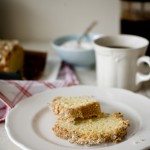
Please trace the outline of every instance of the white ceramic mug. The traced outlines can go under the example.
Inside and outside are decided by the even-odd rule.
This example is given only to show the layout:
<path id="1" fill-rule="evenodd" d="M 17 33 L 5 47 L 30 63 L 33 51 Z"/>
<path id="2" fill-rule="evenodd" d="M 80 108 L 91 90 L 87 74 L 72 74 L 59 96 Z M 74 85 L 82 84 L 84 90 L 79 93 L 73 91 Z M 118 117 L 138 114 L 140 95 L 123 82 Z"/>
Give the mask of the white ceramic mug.
<path id="1" fill-rule="evenodd" d="M 148 74 L 144 74 L 138 71 L 139 69 L 140 64 L 145 63 L 150 67 L 150 57 L 144 55 L 148 46 L 149 42 L 147 39 L 138 36 L 119 34 L 121 35 L 104 36 L 99 38 L 95 40 L 93 44 L 94 46 L 96 57 L 96 64 L 97 82 L 98 86 L 107 87 L 111 87 L 122 88 L 134 91 L 138 90 L 142 82 L 150 80 L 150 73 Z"/>

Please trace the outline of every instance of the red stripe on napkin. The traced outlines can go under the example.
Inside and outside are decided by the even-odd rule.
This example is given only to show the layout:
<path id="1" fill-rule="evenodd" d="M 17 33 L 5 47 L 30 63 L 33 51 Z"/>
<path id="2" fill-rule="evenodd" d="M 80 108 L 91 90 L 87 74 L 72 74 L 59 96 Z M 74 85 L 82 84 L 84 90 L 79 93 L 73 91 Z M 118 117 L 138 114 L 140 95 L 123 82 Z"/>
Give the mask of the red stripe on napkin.
<path id="1" fill-rule="evenodd" d="M 13 100 L 14 105 L 15 104 L 22 99 L 23 99 L 24 96 L 28 97 L 33 95 L 30 93 L 29 94 L 30 88 L 32 85 L 32 81 L 28 82 L 25 82 L 25 85 L 21 87 L 20 85 L 21 89 L 20 87 L 20 92 L 18 92 L 18 93 L 14 99 Z M 14 82 L 14 81 L 13 80 L 13 82 Z"/>
<path id="2" fill-rule="evenodd" d="M 39 81 L 39 83 L 44 84 L 46 87 L 51 88 L 55 88 L 57 87 L 53 84 L 49 82 L 41 81 Z"/>
<path id="3" fill-rule="evenodd" d="M 5 106 L 4 107 L 0 109 L 0 122 L 4 121 L 7 114 L 9 110 L 9 107 Z"/>
<path id="4" fill-rule="evenodd" d="M 0 100 L 6 105 L 11 108 L 13 108 L 14 107 L 12 103 L 0 92 Z M 2 105 L 1 107 L 3 107 Z M 1 109 L 0 108 L 0 110 L 1 110 Z"/>
<path id="5" fill-rule="evenodd" d="M 28 92 L 30 91 L 26 90 L 27 89 L 21 86 L 20 85 L 20 84 L 12 80 L 8 80 L 7 82 L 11 84 L 12 84 L 17 87 L 20 91 L 21 92 L 25 95 L 28 96 L 32 96 L 32 94 Z M 28 83 L 29 82 L 25 83 L 28 84 Z M 18 92 L 18 94 L 19 94 L 19 93 Z M 17 95 L 16 94 L 16 96 L 17 96 Z"/>

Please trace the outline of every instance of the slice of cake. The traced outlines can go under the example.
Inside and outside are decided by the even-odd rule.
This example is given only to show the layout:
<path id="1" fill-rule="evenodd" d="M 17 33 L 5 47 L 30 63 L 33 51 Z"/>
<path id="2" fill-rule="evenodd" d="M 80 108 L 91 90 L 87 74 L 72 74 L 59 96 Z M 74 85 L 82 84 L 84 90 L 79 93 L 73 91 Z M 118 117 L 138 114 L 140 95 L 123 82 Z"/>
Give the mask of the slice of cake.
<path id="1" fill-rule="evenodd" d="M 24 59 L 24 53 L 23 49 L 17 40 L 0 40 L 0 72 L 22 72 Z"/>
<path id="2" fill-rule="evenodd" d="M 53 100 L 51 105 L 50 105 L 54 113 L 55 114 L 59 116 L 60 118 L 64 118 L 68 119 L 73 120 L 77 118 L 89 118 L 95 116 L 99 116 L 101 112 L 100 105 L 93 97 L 89 96 L 77 96 L 75 97 L 57 97 L 54 99 Z"/>
<path id="3" fill-rule="evenodd" d="M 56 135 L 57 136 L 68 140 L 69 142 L 84 145 L 94 145 L 102 143 L 114 142 L 116 143 L 122 141 L 127 134 L 127 128 L 129 125 L 129 124 L 128 120 L 125 120 L 122 114 L 118 113 L 115 113 L 111 115 L 109 114 L 104 114 L 100 117 L 93 117 L 89 119 L 81 119 L 74 121 L 76 122 L 75 124 L 71 122 L 66 122 L 64 119 L 60 118 L 57 120 L 55 125 L 53 128 L 53 130 Z"/>

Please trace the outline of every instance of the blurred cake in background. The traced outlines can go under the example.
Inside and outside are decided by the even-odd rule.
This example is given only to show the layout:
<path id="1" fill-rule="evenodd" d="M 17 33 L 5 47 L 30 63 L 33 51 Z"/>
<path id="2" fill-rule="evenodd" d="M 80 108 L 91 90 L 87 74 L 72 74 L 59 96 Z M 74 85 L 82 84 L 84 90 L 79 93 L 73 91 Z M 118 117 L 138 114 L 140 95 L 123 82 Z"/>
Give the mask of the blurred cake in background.
<path id="1" fill-rule="evenodd" d="M 24 59 L 24 51 L 19 42 L 20 41 L 14 40 L 0 40 L 0 72 L 6 72 L 10 73 L 9 72 L 13 73 L 18 72 L 22 72 Z"/>

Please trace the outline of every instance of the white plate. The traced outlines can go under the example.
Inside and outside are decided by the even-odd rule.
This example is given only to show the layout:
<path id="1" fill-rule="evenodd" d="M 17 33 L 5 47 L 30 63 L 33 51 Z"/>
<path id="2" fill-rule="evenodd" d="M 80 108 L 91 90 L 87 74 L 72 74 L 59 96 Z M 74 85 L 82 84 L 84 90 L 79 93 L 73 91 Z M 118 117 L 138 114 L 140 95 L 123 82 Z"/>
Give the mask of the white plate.
<path id="1" fill-rule="evenodd" d="M 14 109 L 11 110 L 7 116 L 6 121 L 6 130 L 9 137 L 12 141 L 22 149 L 31 150 L 66 150 L 75 149 L 73 150 L 82 149 L 100 149 L 115 150 L 126 149 L 135 150 L 147 148 L 150 144 L 150 121 L 149 117 L 150 111 L 150 100 L 145 97 L 126 90 L 118 89 L 104 89 L 96 87 L 90 86 L 75 86 L 73 87 L 59 88 L 47 91 L 42 93 L 26 99 L 17 104 Z M 130 122 L 130 126 L 128 132 L 127 138 L 120 143 L 116 144 L 108 144 L 88 147 L 71 144 L 67 141 L 56 137 L 51 128 L 52 128 L 56 120 L 56 116 L 49 110 L 48 105 L 53 98 L 57 96 L 80 96 L 85 95 L 94 96 L 100 100 L 102 111 L 111 113 L 114 112 L 121 112 Z"/>

